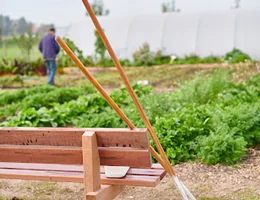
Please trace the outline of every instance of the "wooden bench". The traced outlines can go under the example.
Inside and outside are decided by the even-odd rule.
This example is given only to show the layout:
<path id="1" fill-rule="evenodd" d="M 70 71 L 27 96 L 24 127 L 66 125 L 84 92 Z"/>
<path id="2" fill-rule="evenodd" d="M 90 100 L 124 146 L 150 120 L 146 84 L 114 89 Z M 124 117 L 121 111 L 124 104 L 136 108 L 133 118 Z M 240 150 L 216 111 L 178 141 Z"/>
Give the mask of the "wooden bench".
<path id="1" fill-rule="evenodd" d="M 98 199 L 107 200 L 112 199 L 118 195 L 126 185 L 139 186 L 155 187 L 166 174 L 165 170 L 159 164 L 152 164 L 148 135 L 146 129 L 137 129 L 133 130 L 125 129 L 87 129 L 65 128 L 0 128 L 0 178 L 9 179 L 37 180 L 62 182 L 80 182 L 84 183 L 84 192 L 85 199 Z M 107 178 L 104 171 L 105 165 L 112 166 L 130 166 L 130 169 L 124 178 Z"/>

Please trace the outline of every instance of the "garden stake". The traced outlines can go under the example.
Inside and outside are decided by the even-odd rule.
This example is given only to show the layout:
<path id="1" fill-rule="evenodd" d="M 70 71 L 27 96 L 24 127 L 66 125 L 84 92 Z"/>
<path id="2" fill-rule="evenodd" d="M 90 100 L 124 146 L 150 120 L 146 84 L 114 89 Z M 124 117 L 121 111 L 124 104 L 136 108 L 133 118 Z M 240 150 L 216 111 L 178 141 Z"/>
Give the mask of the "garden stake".
<path id="1" fill-rule="evenodd" d="M 125 84 L 128 91 L 140 114 L 140 115 L 144 122 L 151 135 L 158 150 L 163 159 L 164 163 L 165 170 L 169 173 L 169 175 L 173 176 L 174 181 L 182 196 L 185 200 L 189 198 L 186 196 L 191 196 L 186 194 L 186 191 L 183 186 L 184 184 L 180 182 L 173 168 L 162 147 L 151 125 L 149 120 L 144 111 L 128 79 L 125 74 L 123 69 L 120 63 L 117 58 L 117 57 L 104 32 L 98 20 L 93 11 L 91 6 L 88 1 L 89 0 L 82 0 L 83 3 L 91 19 L 97 30 L 97 31 L 110 55 L 122 79 Z M 196 199 L 191 195 L 192 199 Z M 191 194 L 190 192 L 188 193 Z"/>
<path id="2" fill-rule="evenodd" d="M 63 49 L 67 54 L 81 70 L 83 73 L 94 86 L 101 94 L 110 105 L 117 113 L 121 118 L 128 126 L 130 129 L 134 129 L 135 127 L 133 124 L 127 117 L 119 107 L 113 100 L 106 92 L 104 89 L 93 76 L 88 70 L 82 63 L 78 58 L 67 45 L 58 35 L 55 39 L 58 43 Z M 151 152 L 153 156 L 157 159 L 160 164 L 164 167 L 164 161 L 161 159 L 159 154 L 154 150 L 152 146 L 150 146 Z"/>

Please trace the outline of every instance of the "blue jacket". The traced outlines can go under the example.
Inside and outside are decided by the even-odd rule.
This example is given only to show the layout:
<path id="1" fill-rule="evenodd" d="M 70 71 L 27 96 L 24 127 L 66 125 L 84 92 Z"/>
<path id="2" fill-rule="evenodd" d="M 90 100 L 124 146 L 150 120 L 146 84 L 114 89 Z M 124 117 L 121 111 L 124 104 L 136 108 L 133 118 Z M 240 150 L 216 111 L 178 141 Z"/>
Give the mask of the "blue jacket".
<path id="1" fill-rule="evenodd" d="M 55 40 L 55 36 L 51 34 L 49 34 L 44 36 L 43 36 L 39 43 L 39 49 L 43 54 L 44 59 L 55 59 L 57 54 L 59 53 L 60 49 L 59 45 L 58 44 Z"/>

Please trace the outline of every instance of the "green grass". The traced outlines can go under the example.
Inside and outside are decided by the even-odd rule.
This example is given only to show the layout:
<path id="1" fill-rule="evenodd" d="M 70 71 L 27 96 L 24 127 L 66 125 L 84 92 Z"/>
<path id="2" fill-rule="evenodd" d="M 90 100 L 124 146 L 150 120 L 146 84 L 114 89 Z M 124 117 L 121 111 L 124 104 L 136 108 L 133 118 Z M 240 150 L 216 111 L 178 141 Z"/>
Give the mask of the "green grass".
<path id="1" fill-rule="evenodd" d="M 203 68 L 194 64 L 193 66 L 188 66 L 184 68 L 171 66 L 149 67 L 129 67 L 125 68 L 125 72 L 131 84 L 135 84 L 139 80 L 148 80 L 151 85 L 157 90 L 162 88 L 175 90 L 178 88 L 181 81 L 186 80 L 192 78 L 195 74 L 203 72 L 207 74 L 212 72 L 215 69 L 211 67 L 207 68 Z M 83 75 L 79 69 L 75 67 L 69 68 L 64 68 L 65 74 L 63 75 L 57 75 L 55 81 L 58 86 L 63 87 L 69 87 L 88 84 L 89 82 Z M 25 76 L 20 78 L 16 78 L 12 76 L 4 76 L 0 78 L 0 87 L 28 87 L 45 84 L 47 81 L 47 77 L 29 76 Z M 108 70 L 104 68 L 105 70 L 93 73 L 94 77 L 98 80 L 101 85 L 110 88 L 115 88 L 124 85 L 117 70 Z M 249 77 L 253 74 L 259 72 L 259 70 L 256 64 L 253 64 L 249 66 L 228 66 L 229 72 L 235 80 L 241 80 L 245 79 Z M 94 68 L 88 68 L 92 74 Z M 23 82 L 20 81 L 21 78 Z"/>
<path id="2" fill-rule="evenodd" d="M 204 71 L 209 74 L 213 69 L 202 69 L 195 67 L 190 68 L 178 69 L 173 67 L 157 68 L 145 68 L 141 67 L 137 68 L 133 67 L 131 68 L 126 68 L 125 72 L 131 83 L 131 84 L 135 84 L 139 80 L 148 80 L 150 84 L 156 87 L 162 87 L 160 88 L 170 87 L 177 88 L 180 80 L 184 80 L 189 79 L 196 73 Z M 12 81 L 15 80 L 21 80 L 12 76 L 4 76 L 0 78 L 0 87 L 16 86 L 20 87 L 24 84 L 25 87 L 29 87 L 35 85 L 41 85 L 47 83 L 47 77 L 27 76 L 22 77 L 23 83 L 19 81 Z M 95 73 L 94 76 L 99 82 L 102 85 L 108 87 L 118 87 L 123 84 L 120 76 L 118 72 L 113 70 L 114 71 L 106 71 Z M 77 68 L 74 69 L 79 71 L 78 75 L 72 76 L 69 74 L 61 75 L 57 75 L 55 83 L 59 86 L 64 87 L 68 87 L 81 85 L 89 83 L 89 82 L 82 74 Z"/>
<path id="3" fill-rule="evenodd" d="M 12 46 L 8 46 L 4 49 L 3 47 L 0 47 L 0 59 L 5 58 L 15 59 L 15 58 L 19 59 L 21 58 L 25 58 L 26 56 L 18 46 L 10 45 Z M 35 45 L 32 50 L 31 54 L 31 58 L 29 59 L 34 60 L 35 60 L 39 58 L 40 56 L 41 58 L 41 55 L 38 49 L 38 47 L 39 46 Z"/>
<path id="4" fill-rule="evenodd" d="M 149 67 L 129 67 L 125 68 L 125 72 L 131 84 L 135 84 L 139 80 L 148 80 L 151 85 L 155 88 L 155 91 L 160 91 L 171 90 L 175 91 L 179 86 L 180 82 L 184 80 L 191 79 L 195 74 L 203 72 L 207 74 L 211 73 L 215 69 L 211 67 L 209 68 L 203 68 L 196 65 L 183 68 L 171 66 Z M 47 83 L 47 77 L 29 76 L 24 76 L 19 78 L 12 76 L 2 76 L 0 79 L 0 87 L 29 87 L 37 85 L 42 85 Z M 64 68 L 65 71 L 65 75 L 57 75 L 55 82 L 57 86 L 64 87 L 69 87 L 82 85 L 89 84 L 89 81 L 85 78 L 80 70 L 75 67 L 70 68 Z M 98 80 L 100 84 L 106 88 L 116 88 L 124 84 L 123 83 L 117 70 L 109 70 L 105 69 L 102 71 L 93 73 L 94 77 Z M 252 75 L 259 72 L 257 64 L 253 64 L 249 66 L 234 66 L 232 65 L 228 67 L 229 71 L 232 75 L 235 80 L 241 80 L 246 79 Z M 93 68 L 88 68 L 92 74 Z"/>

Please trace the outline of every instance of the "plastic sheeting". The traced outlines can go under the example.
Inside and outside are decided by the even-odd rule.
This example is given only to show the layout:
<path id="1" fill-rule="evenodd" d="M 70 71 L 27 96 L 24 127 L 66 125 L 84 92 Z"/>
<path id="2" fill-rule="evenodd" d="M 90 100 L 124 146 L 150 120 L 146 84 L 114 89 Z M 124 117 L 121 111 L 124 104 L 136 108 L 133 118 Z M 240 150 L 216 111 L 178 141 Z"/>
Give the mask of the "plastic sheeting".
<path id="1" fill-rule="evenodd" d="M 152 51 L 156 51 L 161 50 L 164 55 L 176 55 L 182 57 L 186 55 L 195 54 L 201 57 L 205 57 L 211 55 L 221 56 L 234 48 L 237 48 L 249 54 L 253 59 L 260 60 L 260 10 L 232 10 L 223 12 L 197 13 L 174 13 L 150 15 L 143 15 L 132 17 L 112 18 L 114 17 L 100 17 L 99 20 L 110 42 L 119 58 L 126 58 L 131 59 L 133 53 L 141 47 L 144 43 L 148 43 Z M 90 19 L 86 18 L 72 24 L 66 29 L 62 30 L 62 34 L 72 39 L 75 43 L 84 53 L 84 55 L 95 55 L 95 44 L 94 27 Z M 64 34 L 64 30 L 68 31 Z M 59 28 L 57 32 L 59 35 Z"/>
<path id="2" fill-rule="evenodd" d="M 163 33 L 162 48 L 164 54 L 167 55 L 171 55 L 173 54 L 181 57 L 187 54 L 195 54 L 198 28 L 199 19 L 199 15 L 195 14 L 187 14 L 185 15 L 177 13 L 175 15 L 174 13 L 167 16 L 165 24 Z"/>
<path id="3" fill-rule="evenodd" d="M 201 57 L 205 57 L 211 55 L 221 56 L 227 52 L 232 50 L 234 48 L 235 24 L 235 16 L 236 16 L 235 12 L 224 12 L 220 15 L 219 13 L 214 13 L 204 14 L 200 16 L 196 44 L 196 49 L 195 53 Z"/>
<path id="4" fill-rule="evenodd" d="M 162 49 L 162 45 L 163 31 L 166 15 L 142 15 L 134 18 L 130 25 L 129 34 L 128 38 L 127 39 L 127 58 L 131 57 L 134 52 L 140 48 L 144 43 L 148 43 L 151 51 L 158 51 Z"/>
<path id="5" fill-rule="evenodd" d="M 236 18 L 235 33 L 235 47 L 247 53 L 253 58 L 257 60 L 260 60 L 260 9 L 259 11 L 249 12 L 239 12 L 239 13 Z"/>

